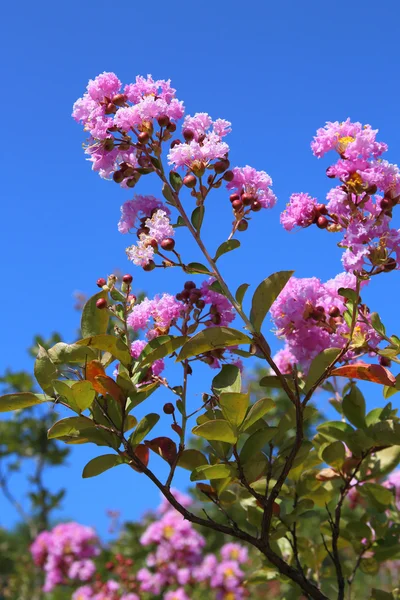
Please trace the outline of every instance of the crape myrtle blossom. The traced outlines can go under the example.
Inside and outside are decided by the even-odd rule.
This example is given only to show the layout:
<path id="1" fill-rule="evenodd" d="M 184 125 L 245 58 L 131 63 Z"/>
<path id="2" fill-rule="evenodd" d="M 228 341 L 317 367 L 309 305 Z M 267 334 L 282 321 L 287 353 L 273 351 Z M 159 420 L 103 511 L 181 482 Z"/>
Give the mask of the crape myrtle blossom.
<path id="1" fill-rule="evenodd" d="M 400 510 L 400 468 L 391 473 L 383 484 L 385 487 L 393 491 L 394 495 L 394 503 L 397 509 Z"/>
<path id="2" fill-rule="evenodd" d="M 98 540 L 93 528 L 83 526 L 77 523 L 72 522 L 58 525 L 50 531 L 41 532 L 30 548 L 34 562 L 44 570 L 46 575 L 43 590 L 47 592 L 52 590 L 57 585 L 62 584 L 70 579 L 89 581 L 95 572 L 95 565 L 91 559 L 99 553 Z"/>
<path id="3" fill-rule="evenodd" d="M 197 113 L 193 116 L 186 116 L 183 123 L 182 130 L 186 142 L 175 144 L 171 149 L 168 155 L 168 162 L 176 168 L 185 167 L 191 170 L 197 175 L 203 175 L 205 168 L 214 160 L 225 159 L 229 151 L 229 145 L 221 139 L 231 131 L 230 123 L 222 119 L 212 120 L 210 116 L 206 113 Z"/>
<path id="4" fill-rule="evenodd" d="M 160 209 L 167 215 L 169 216 L 170 212 L 167 206 L 160 200 L 150 195 L 145 196 L 135 195 L 133 199 L 124 203 L 121 207 L 121 217 L 118 226 L 119 233 L 127 234 L 133 229 L 137 229 L 144 224 L 147 219 L 151 218 L 153 211 Z"/>
<path id="5" fill-rule="evenodd" d="M 162 247 L 162 242 L 169 240 L 174 236 L 174 231 L 166 212 L 163 210 L 160 209 L 153 211 L 152 216 L 144 221 L 143 228 L 138 230 L 138 235 L 139 239 L 138 243 L 127 248 L 126 251 L 129 259 L 135 264 L 139 266 L 146 267 L 152 260 L 157 250 L 159 243 Z"/>
<path id="6" fill-rule="evenodd" d="M 148 166 L 148 158 L 142 147 L 152 137 L 155 122 L 164 128 L 163 139 L 167 140 L 176 127 L 174 122 L 182 118 L 184 113 L 184 104 L 175 97 L 176 90 L 172 88 L 169 80 L 153 80 L 150 74 L 146 78 L 137 76 L 135 83 L 127 84 L 122 91 L 122 84 L 114 73 L 104 73 L 89 82 L 85 94 L 75 102 L 72 115 L 75 120 L 83 124 L 84 129 L 91 134 L 85 151 L 89 156 L 93 169 L 99 172 L 102 177 L 108 178 L 112 176 L 115 181 L 125 187 L 134 187 L 141 174 L 136 169 Z"/>
<path id="7" fill-rule="evenodd" d="M 282 367 L 284 373 L 288 373 L 294 364 L 298 365 L 302 370 L 306 371 L 314 357 L 325 349 L 333 347 L 343 348 L 348 342 L 349 327 L 343 317 L 345 308 L 344 298 L 337 293 L 340 288 L 346 288 L 355 289 L 356 279 L 354 275 L 343 273 L 325 283 L 314 277 L 301 279 L 292 277 L 287 284 L 271 308 L 272 319 L 277 329 L 276 334 L 285 340 L 285 346 L 275 358 L 278 365 Z M 371 352 L 379 343 L 380 339 L 376 331 L 359 318 L 356 323 L 352 347 L 346 353 L 342 360 L 348 361 L 361 353 Z M 367 320 L 369 315 L 363 315 Z"/>
<path id="8" fill-rule="evenodd" d="M 254 168 L 247 165 L 241 168 L 237 167 L 232 169 L 233 175 L 233 179 L 227 185 L 227 189 L 236 192 L 242 199 L 243 204 L 249 206 L 256 211 L 262 208 L 272 208 L 276 202 L 276 195 L 271 191 L 272 179 L 265 171 L 258 171 Z"/>
<path id="9" fill-rule="evenodd" d="M 144 340 L 135 340 L 131 345 L 130 351 L 131 355 L 136 359 L 138 358 L 146 346 L 147 346 L 148 342 Z M 163 371 L 165 366 L 163 359 L 158 359 L 152 363 L 151 367 L 151 371 L 154 376 L 159 376 Z"/>
<path id="10" fill-rule="evenodd" d="M 399 268 L 400 262 L 400 235 L 398 230 L 391 228 L 392 211 L 400 197 L 400 172 L 398 166 L 380 158 L 387 149 L 387 145 L 376 140 L 378 130 L 372 130 L 370 126 L 352 122 L 348 119 L 344 122 L 328 122 L 324 128 L 319 129 L 311 145 L 314 154 L 319 157 L 332 150 L 337 152 L 338 160 L 326 170 L 328 177 L 339 179 L 341 184 L 330 190 L 327 195 L 327 205 L 317 203 L 315 199 L 306 194 L 293 194 L 287 207 L 281 216 L 281 222 L 286 230 L 292 230 L 295 226 L 306 227 L 314 222 L 319 228 L 334 232 L 341 232 L 344 238 L 337 244 L 345 250 L 342 259 L 344 268 L 349 272 L 358 273 L 365 277 Z"/>

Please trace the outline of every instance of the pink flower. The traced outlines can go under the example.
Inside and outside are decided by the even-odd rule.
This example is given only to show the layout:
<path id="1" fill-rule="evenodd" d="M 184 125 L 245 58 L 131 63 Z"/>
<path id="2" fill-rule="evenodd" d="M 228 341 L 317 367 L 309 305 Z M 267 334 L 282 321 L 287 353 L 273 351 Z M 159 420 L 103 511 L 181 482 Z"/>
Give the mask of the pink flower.
<path id="1" fill-rule="evenodd" d="M 292 373 L 293 366 L 296 364 L 297 360 L 291 351 L 287 344 L 285 347 L 277 352 L 274 356 L 273 359 L 280 372 L 283 374 L 288 374 Z"/>
<path id="2" fill-rule="evenodd" d="M 156 296 L 153 300 L 145 299 L 134 307 L 128 318 L 128 325 L 135 330 L 148 329 L 146 336 L 150 339 L 167 332 L 173 323 L 180 315 L 183 309 L 183 304 L 175 299 L 174 297 L 168 294 L 164 294 L 161 296 Z M 148 328 L 152 319 L 153 323 L 153 329 Z"/>
<path id="3" fill-rule="evenodd" d="M 210 290 L 210 285 L 216 280 L 212 277 L 201 284 L 202 298 L 206 304 L 211 304 L 211 312 L 220 316 L 220 321 L 217 325 L 225 326 L 229 325 L 235 318 L 235 312 L 229 300 L 223 295 L 211 289 Z"/>
<path id="4" fill-rule="evenodd" d="M 304 193 L 297 193 L 291 195 L 289 203 L 286 208 L 281 214 L 280 220 L 282 225 L 287 231 L 291 231 L 295 226 L 306 227 L 312 224 L 316 215 L 316 209 L 317 201 L 308 194 Z"/>
<path id="5" fill-rule="evenodd" d="M 94 80 L 90 80 L 87 87 L 87 91 L 92 100 L 98 101 L 102 100 L 106 97 L 112 99 L 114 95 L 118 94 L 121 87 L 121 83 L 115 74 L 111 72 L 104 72 L 96 77 Z"/>
<path id="6" fill-rule="evenodd" d="M 170 591 L 163 595 L 164 600 L 191 600 L 189 596 L 186 593 L 183 588 L 179 588 L 174 591 Z"/>
<path id="7" fill-rule="evenodd" d="M 144 340 L 136 340 L 131 344 L 131 348 L 130 350 L 131 354 L 134 358 L 138 358 L 146 346 L 147 346 L 148 342 Z M 164 363 L 163 359 L 159 359 L 151 364 L 151 369 L 154 376 L 160 375 L 164 369 Z"/>
<path id="8" fill-rule="evenodd" d="M 400 510 L 400 469 L 397 469 L 388 476 L 386 480 L 383 484 L 383 486 L 393 491 L 394 493 L 394 498 L 395 504 L 398 510 Z"/>
<path id="9" fill-rule="evenodd" d="M 151 213 L 156 209 L 162 209 L 166 215 L 170 214 L 168 207 L 160 200 L 152 196 L 145 196 L 135 195 L 133 199 L 124 203 L 121 208 L 121 218 L 118 225 L 119 231 L 124 234 L 128 233 L 135 225 L 138 218 L 147 218 L 151 217 Z"/>
<path id="10" fill-rule="evenodd" d="M 236 561 L 240 564 L 248 561 L 248 552 L 247 548 L 236 543 L 228 543 L 221 547 L 221 556 L 224 561 L 231 560 Z"/>
<path id="11" fill-rule="evenodd" d="M 227 189 L 233 190 L 239 194 L 245 193 L 253 195 L 264 208 L 272 208 L 276 202 L 276 197 L 270 188 L 272 184 L 272 180 L 268 174 L 264 171 L 258 171 L 248 165 L 242 168 L 236 167 L 233 169 L 234 177 L 232 181 L 227 184 Z"/>
<path id="12" fill-rule="evenodd" d="M 317 133 L 311 145 L 314 155 L 320 158 L 326 153 L 331 150 L 335 150 L 346 158 L 353 160 L 359 157 L 364 158 L 368 158 L 372 156 L 376 158 L 382 154 L 387 148 L 386 144 L 374 141 L 379 130 L 372 130 L 369 124 L 364 126 L 358 122 L 352 123 L 349 118 L 344 122 L 327 122 L 324 128 L 318 129 Z"/>

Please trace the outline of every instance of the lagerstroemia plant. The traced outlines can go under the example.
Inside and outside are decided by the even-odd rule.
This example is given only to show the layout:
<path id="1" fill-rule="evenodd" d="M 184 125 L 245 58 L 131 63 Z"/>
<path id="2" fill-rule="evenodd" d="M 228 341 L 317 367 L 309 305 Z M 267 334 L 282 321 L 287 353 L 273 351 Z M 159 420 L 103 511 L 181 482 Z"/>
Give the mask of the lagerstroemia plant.
<path id="1" fill-rule="evenodd" d="M 251 312 L 247 314 L 242 303 L 249 286 L 245 282 L 233 293 L 218 267 L 221 256 L 240 247 L 237 237 L 276 202 L 270 176 L 249 166 L 231 167 L 227 141 L 231 123 L 202 113 L 184 117 L 184 107 L 169 82 L 140 77 L 123 88 L 114 73 L 104 73 L 89 83 L 85 95 L 74 104 L 73 115 L 90 135 L 85 151 L 95 171 L 126 189 L 134 188 L 143 177 L 159 178 L 161 197 L 137 195 L 123 205 L 119 231 L 137 236 L 127 250 L 128 259 L 146 271 L 176 267 L 189 276 L 175 296 L 164 293 L 138 303 L 131 293 L 132 275 L 124 276 L 121 290 L 116 289 L 114 275 L 97 282 L 101 290 L 87 302 L 82 314 L 82 339 L 74 344 L 59 343 L 48 351 L 40 349 L 34 372 L 44 394 L 13 394 L 0 398 L 1 410 L 13 410 L 49 401 L 76 413 L 55 423 L 48 436 L 72 444 L 91 442 L 113 450 L 87 463 L 82 476 L 90 478 L 122 463 L 149 478 L 184 519 L 230 536 L 257 549 L 265 561 L 264 576 L 289 580 L 301 594 L 317 600 L 350 597 L 357 572 L 372 573 L 379 569 L 379 564 L 400 554 L 394 491 L 380 482 L 400 461 L 400 422 L 389 401 L 366 414 L 365 401 L 355 381 L 364 380 L 382 385 L 386 400 L 399 389 L 399 380 L 387 368 L 400 361 L 400 338 L 387 333 L 378 315 L 362 302 L 362 290 L 390 271 L 398 270 L 400 233 L 390 226 L 392 213 L 400 197 L 399 168 L 381 158 L 387 148 L 370 126 L 349 121 L 330 123 L 318 131 L 311 146 L 317 158 L 329 151 L 335 161 L 326 174 L 338 180 L 325 205 L 304 192 L 293 194 L 280 219 L 285 229 L 314 226 L 341 236 L 344 272 L 326 283 L 314 278 L 296 279 L 291 271 L 274 273 L 261 282 L 253 294 Z M 249 393 L 242 389 L 241 359 L 263 358 L 271 373 L 259 382 L 267 391 L 278 387 L 291 403 L 291 409 L 273 426 L 269 417 L 275 402 L 266 396 L 251 405 Z M 204 241 L 204 222 L 209 195 L 224 185 L 234 216 L 229 237 L 214 251 Z M 217 506 L 219 517 L 201 516 L 172 496 L 171 487 L 177 467 L 188 469 L 203 498 Z M 304 426 L 314 413 L 309 401 L 320 387 L 330 391 L 340 419 L 320 424 L 314 437 L 306 439 Z M 201 361 L 218 371 L 204 390 L 202 404 L 190 413 L 188 405 L 190 375 Z M 169 391 L 172 400 L 137 422 L 135 408 L 148 400 L 159 387 Z M 187 228 L 204 257 L 204 264 L 189 262 L 179 249 L 179 227 Z M 269 311 L 285 347 L 273 358 L 262 328 Z M 151 469 L 150 450 L 163 458 L 170 467 L 165 482 Z M 352 520 L 345 511 L 349 494 L 360 498 L 364 511 Z M 182 381 L 170 381 L 166 372 L 170 360 L 182 365 Z M 304 534 L 304 523 L 315 518 L 321 534 L 312 540 Z M 189 432 L 208 442 L 203 452 L 188 447 Z M 246 511 L 247 525 L 239 525 L 232 515 L 232 505 Z M 163 411 L 164 435 L 152 438 L 151 432 Z M 392 598 L 392 591 L 371 590 L 373 598 Z M 106 334 L 111 319 L 115 333 Z M 181 133 L 177 134 L 178 121 L 183 118 Z M 142 337 L 132 343 L 133 331 Z M 242 326 L 232 327 L 235 316 Z"/>

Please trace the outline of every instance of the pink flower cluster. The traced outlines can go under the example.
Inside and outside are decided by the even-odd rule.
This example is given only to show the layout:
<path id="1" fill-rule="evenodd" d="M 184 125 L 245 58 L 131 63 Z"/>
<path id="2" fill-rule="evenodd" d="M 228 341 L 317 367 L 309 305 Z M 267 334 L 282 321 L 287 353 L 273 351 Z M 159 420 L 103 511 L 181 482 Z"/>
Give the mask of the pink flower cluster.
<path id="1" fill-rule="evenodd" d="M 114 179 L 126 187 L 133 187 L 135 182 L 132 178 L 135 169 L 141 166 L 142 149 L 132 142 L 131 134 L 137 135 L 140 144 L 140 133 L 144 133 L 146 141 L 153 131 L 154 121 L 158 121 L 173 130 L 175 126 L 173 122 L 182 118 L 184 111 L 183 103 L 175 97 L 176 90 L 172 88 L 169 80 L 153 80 L 150 74 L 146 78 L 138 76 L 134 84 L 128 84 L 122 91 L 122 84 L 114 73 L 104 73 L 89 82 L 85 94 L 75 102 L 72 114 L 73 118 L 84 125 L 84 129 L 91 134 L 86 150 L 94 170 L 98 171 L 102 177 L 108 177 L 114 173 Z"/>
<path id="2" fill-rule="evenodd" d="M 382 484 L 387 488 L 393 491 L 394 495 L 395 504 L 398 510 L 400 510 L 400 469 L 397 469 L 389 475 L 387 480 Z"/>
<path id="3" fill-rule="evenodd" d="M 152 216 L 144 221 L 143 226 L 138 232 L 139 239 L 136 245 L 132 245 L 126 249 L 128 257 L 134 264 L 143 267 L 147 266 L 153 258 L 158 246 L 165 240 L 174 237 L 174 230 L 165 211 L 159 209 L 152 212 Z"/>
<path id="4" fill-rule="evenodd" d="M 51 530 L 40 533 L 32 545 L 31 550 L 34 562 L 44 570 L 46 575 L 45 582 L 43 589 L 46 592 L 50 591 L 56 586 L 71 580 L 89 581 L 95 572 L 95 565 L 91 559 L 99 553 L 98 540 L 93 528 L 83 526 L 73 522 L 58 525 Z"/>
<path id="5" fill-rule="evenodd" d="M 313 358 L 323 350 L 334 347 L 343 348 L 348 340 L 349 327 L 343 317 L 345 309 L 344 298 L 337 292 L 341 288 L 355 289 L 356 279 L 354 275 L 347 273 L 342 273 L 325 283 L 316 278 L 291 278 L 271 308 L 271 316 L 277 329 L 275 334 L 285 340 L 285 347 L 275 357 L 276 364 L 283 373 L 289 373 L 296 363 L 305 373 Z M 368 352 L 379 344 L 380 338 L 374 329 L 359 319 L 356 324 L 354 337 L 357 338 L 357 347 L 348 351 L 342 359 L 347 361 L 362 353 Z"/>
<path id="6" fill-rule="evenodd" d="M 185 142 L 176 144 L 172 147 L 168 155 L 169 164 L 174 165 L 175 168 L 182 167 L 187 167 L 195 173 L 200 175 L 204 173 L 204 169 L 214 160 L 226 158 L 229 151 L 229 145 L 221 139 L 231 131 L 231 123 L 222 119 L 212 120 L 210 116 L 206 113 L 197 113 L 193 116 L 186 116 L 183 123 L 182 129 Z"/>
<path id="7" fill-rule="evenodd" d="M 181 315 L 184 308 L 183 304 L 177 300 L 171 294 L 164 294 L 161 296 L 155 296 L 151 301 L 147 297 L 138 304 L 133 307 L 132 311 L 128 317 L 128 324 L 134 331 L 146 330 L 146 336 L 149 341 L 161 335 L 167 334 L 169 330 L 174 323 Z"/>
<path id="8" fill-rule="evenodd" d="M 192 525 L 170 506 L 163 504 L 163 513 L 161 519 L 151 524 L 146 530 L 141 539 L 143 546 L 156 545 L 154 552 L 148 555 L 146 562 L 148 566 L 139 571 L 137 577 L 141 584 L 141 590 L 156 596 L 161 594 L 163 590 L 168 589 L 163 595 L 164 600 L 191 600 L 187 589 L 199 584 L 203 584 L 215 591 L 217 599 L 230 598 L 239 600 L 248 596 L 243 585 L 244 573 L 239 566 L 248 560 L 247 549 L 235 543 L 226 544 L 221 550 L 221 562 L 214 554 L 209 554 L 204 557 L 202 553 L 205 543 L 205 539 L 193 529 Z M 190 505 L 190 499 L 180 494 L 178 500 L 186 506 Z"/>
<path id="9" fill-rule="evenodd" d="M 134 593 L 121 593 L 121 587 L 117 581 L 109 580 L 99 585 L 88 585 L 82 586 L 76 590 L 72 596 L 72 600 L 140 600 L 139 596 Z"/>
<path id="10" fill-rule="evenodd" d="M 272 181 L 271 177 L 264 171 L 258 171 L 248 165 L 242 168 L 236 167 L 232 170 L 233 174 L 233 179 L 227 184 L 227 188 L 242 197 L 246 195 L 251 199 L 251 203 L 258 203 L 263 208 L 272 208 L 275 204 L 277 199 L 271 189 Z M 254 206 L 253 210 L 257 210 Z"/>
<path id="11" fill-rule="evenodd" d="M 334 150 L 339 154 L 338 161 L 327 169 L 327 177 L 339 179 L 340 185 L 331 189 L 327 196 L 327 204 L 318 204 L 316 200 L 305 193 L 293 194 L 288 205 L 281 216 L 281 223 L 288 232 L 296 227 L 307 227 L 314 222 L 319 228 L 334 232 L 343 232 L 343 238 L 339 245 L 345 249 L 342 260 L 346 271 L 372 275 L 400 267 L 400 232 L 390 227 L 393 209 L 400 199 L 400 172 L 398 166 L 380 158 L 387 149 L 387 144 L 376 141 L 377 130 L 372 130 L 370 126 L 352 122 L 348 119 L 344 122 L 328 122 L 325 127 L 318 130 L 311 147 L 316 157 L 321 157 L 329 151 Z"/>

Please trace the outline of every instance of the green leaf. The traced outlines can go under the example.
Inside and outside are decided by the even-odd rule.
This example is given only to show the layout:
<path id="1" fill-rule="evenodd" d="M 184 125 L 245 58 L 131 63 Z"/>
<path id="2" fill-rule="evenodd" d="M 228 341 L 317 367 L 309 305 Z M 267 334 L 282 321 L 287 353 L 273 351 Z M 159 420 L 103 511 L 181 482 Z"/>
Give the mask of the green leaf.
<path id="1" fill-rule="evenodd" d="M 247 461 L 243 466 L 243 469 L 246 480 L 251 483 L 259 479 L 261 476 L 266 474 L 268 465 L 268 461 L 266 457 L 263 453 L 259 451 L 254 454 L 251 460 Z"/>
<path id="2" fill-rule="evenodd" d="M 210 289 L 222 295 L 225 295 L 225 293 L 219 281 L 215 280 L 208 286 L 209 288 Z"/>
<path id="3" fill-rule="evenodd" d="M 281 379 L 274 375 L 269 375 L 262 377 L 263 378 L 259 381 L 259 385 L 262 387 L 281 389 L 283 387 L 282 384 Z M 281 376 L 284 377 L 290 387 L 291 382 L 289 378 L 287 376 L 283 375 Z"/>
<path id="4" fill-rule="evenodd" d="M 375 457 L 377 460 L 376 464 L 373 469 L 372 474 L 376 476 L 383 477 L 389 473 L 397 467 L 400 462 L 400 445 L 396 445 L 377 452 L 375 453 Z"/>
<path id="5" fill-rule="evenodd" d="M 386 331 L 384 326 L 380 319 L 379 314 L 375 312 L 374 312 L 369 315 L 369 320 L 373 328 L 379 333 L 385 336 L 386 332 Z"/>
<path id="6" fill-rule="evenodd" d="M 254 455 L 265 447 L 273 438 L 277 430 L 277 427 L 266 427 L 255 432 L 247 439 L 242 448 L 240 455 L 241 462 L 245 463 L 250 460 L 251 460 Z"/>
<path id="7" fill-rule="evenodd" d="M 313 360 L 310 367 L 305 383 L 304 390 L 303 390 L 306 395 L 310 389 L 311 389 L 320 378 L 329 366 L 333 363 L 340 353 L 342 349 L 336 348 L 330 348 L 323 351 L 316 356 Z"/>
<path id="8" fill-rule="evenodd" d="M 378 510 L 382 512 L 384 510 L 392 503 L 393 499 L 393 493 L 388 489 L 380 485 L 375 483 L 370 483 L 368 482 L 358 487 L 358 491 L 363 497 L 367 498 L 372 505 Z"/>
<path id="9" fill-rule="evenodd" d="M 325 436 L 333 439 L 342 441 L 346 443 L 346 442 L 350 436 L 354 435 L 355 431 L 350 425 L 344 422 L 340 421 L 330 421 L 317 426 L 317 430 Z"/>
<path id="10" fill-rule="evenodd" d="M 344 397 L 342 403 L 342 408 L 344 416 L 355 426 L 361 428 L 365 427 L 366 403 L 363 395 L 357 386 L 353 385 L 348 393 Z"/>
<path id="11" fill-rule="evenodd" d="M 209 465 L 207 464 L 195 468 L 190 477 L 190 481 L 197 481 L 205 479 L 209 480 L 214 479 L 224 479 L 231 476 L 232 472 L 229 466 L 224 464 Z"/>
<path id="12" fill-rule="evenodd" d="M 243 344 L 250 344 L 251 340 L 247 335 L 237 330 L 226 327 L 216 326 L 204 330 L 198 333 L 186 342 L 182 348 L 177 360 L 179 362 L 193 356 L 197 356 L 211 350 Z"/>
<path id="13" fill-rule="evenodd" d="M 344 444 L 340 441 L 336 441 L 331 443 L 323 449 L 322 456 L 324 462 L 333 467 L 337 468 L 341 468 L 344 462 L 346 457 L 346 453 Z"/>
<path id="14" fill-rule="evenodd" d="M 388 592 L 374 588 L 372 590 L 371 600 L 394 600 L 393 594 L 390 592 Z"/>
<path id="15" fill-rule="evenodd" d="M 390 420 L 386 420 L 384 421 L 380 421 L 368 427 L 367 433 L 374 441 L 378 445 L 400 445 L 400 423 L 396 421 Z"/>
<path id="16" fill-rule="evenodd" d="M 159 420 L 160 416 L 155 413 L 150 413 L 143 418 L 138 424 L 136 428 L 133 432 L 129 440 L 130 444 L 133 446 L 137 446 L 148 434 L 152 430 Z"/>
<path id="17" fill-rule="evenodd" d="M 357 294 L 353 289 L 347 288 L 339 288 L 338 290 L 338 294 L 347 299 L 353 301 L 351 302 L 356 302 L 357 300 Z"/>
<path id="18" fill-rule="evenodd" d="M 132 358 L 128 348 L 122 340 L 111 335 L 101 334 L 103 335 L 97 335 L 79 340 L 76 344 L 80 346 L 88 346 L 102 351 L 111 353 L 119 362 L 128 367 L 132 364 Z"/>
<path id="19" fill-rule="evenodd" d="M 230 444 L 236 443 L 237 437 L 234 432 L 232 428 L 227 421 L 221 419 L 217 419 L 208 421 L 194 428 L 192 431 L 193 434 L 204 438 L 208 440 L 212 440 L 226 442 Z"/>
<path id="20" fill-rule="evenodd" d="M 241 308 L 242 306 L 243 300 L 246 292 L 249 287 L 249 284 L 245 283 L 242 283 L 238 288 L 235 295 L 235 298 Z"/>
<path id="21" fill-rule="evenodd" d="M 243 421 L 246 415 L 249 404 L 249 393 L 244 394 L 235 392 L 228 392 L 224 393 L 221 393 L 219 399 L 219 404 L 222 410 L 224 416 L 234 428 L 239 427 Z"/>
<path id="22" fill-rule="evenodd" d="M 205 211 L 204 206 L 197 206 L 192 213 L 191 218 L 192 225 L 193 225 L 195 229 L 199 232 L 201 228 L 203 221 Z"/>
<path id="23" fill-rule="evenodd" d="M 106 455 L 98 456 L 87 463 L 83 470 L 82 475 L 83 478 L 88 478 L 96 476 L 114 467 L 123 463 L 123 459 L 118 455 L 114 454 L 108 454 Z"/>
<path id="24" fill-rule="evenodd" d="M 162 189 L 162 193 L 163 195 L 169 203 L 175 205 L 175 202 L 174 197 L 172 191 L 170 187 L 167 183 L 164 183 Z"/>
<path id="25" fill-rule="evenodd" d="M 245 431 L 250 428 L 253 424 L 264 416 L 268 412 L 275 407 L 275 402 L 270 398 L 262 398 L 252 405 L 245 419 L 241 428 L 242 431 Z"/>
<path id="26" fill-rule="evenodd" d="M 186 227 L 186 224 L 184 220 L 181 216 L 178 216 L 177 223 L 172 226 L 175 228 L 182 227 Z"/>
<path id="27" fill-rule="evenodd" d="M 53 398 L 42 394 L 36 394 L 29 392 L 24 392 L 20 393 L 7 394 L 0 397 L 0 412 L 6 412 L 11 411 L 18 410 L 41 404 L 46 401 L 53 401 Z"/>
<path id="28" fill-rule="evenodd" d="M 221 370 L 214 378 L 212 382 L 212 389 L 214 393 L 218 395 L 223 392 L 241 392 L 241 374 L 240 370 L 237 366 L 230 364 L 226 364 L 222 366 Z"/>
<path id="29" fill-rule="evenodd" d="M 200 263 L 196 262 L 192 262 L 190 263 L 184 267 L 184 271 L 187 273 L 192 274 L 201 274 L 212 275 L 212 274 L 207 267 Z"/>
<path id="30" fill-rule="evenodd" d="M 200 466 L 209 464 L 208 463 L 207 459 L 199 450 L 193 449 L 188 449 L 183 451 L 179 458 L 178 465 L 179 466 L 187 470 L 192 471 L 196 468 Z"/>
<path id="31" fill-rule="evenodd" d="M 252 307 L 250 315 L 250 319 L 256 331 L 260 331 L 264 319 L 271 307 L 273 303 L 277 298 L 295 271 L 281 271 L 271 275 L 260 284 L 255 291 L 252 301 Z"/>
<path id="32" fill-rule="evenodd" d="M 81 411 L 83 411 L 91 406 L 94 400 L 95 396 L 95 391 L 89 381 L 83 380 L 77 382 L 73 385 L 71 389 L 73 393 L 74 399 L 76 404 Z"/>
<path id="33" fill-rule="evenodd" d="M 85 364 L 85 362 L 89 362 L 97 358 L 97 354 L 92 348 L 80 346 L 77 344 L 67 344 L 63 342 L 59 342 L 47 351 L 51 360 L 55 365 L 66 364 Z"/>
<path id="34" fill-rule="evenodd" d="M 39 345 L 39 352 L 38 352 L 34 367 L 34 374 L 38 383 L 45 393 L 49 395 L 53 395 L 53 389 L 52 380 L 58 377 L 58 373 L 57 369 L 51 360 L 47 351 L 43 347 Z"/>
<path id="35" fill-rule="evenodd" d="M 218 248 L 216 252 L 215 256 L 213 260 L 216 262 L 220 256 L 227 253 L 232 251 L 235 249 L 240 247 L 240 243 L 239 240 L 233 239 L 232 239 L 222 243 Z"/>
<path id="36" fill-rule="evenodd" d="M 188 336 L 180 336 L 176 337 L 170 336 L 161 336 L 156 338 L 155 338 L 148 343 L 142 352 L 138 359 L 141 368 L 147 365 L 152 364 L 157 360 L 165 357 L 173 353 L 185 343 L 189 339 Z"/>
<path id="37" fill-rule="evenodd" d="M 182 186 L 183 182 L 181 176 L 175 171 L 170 171 L 169 176 L 169 180 L 171 185 L 176 192 L 178 192 Z"/>
<path id="38" fill-rule="evenodd" d="M 106 291 L 102 290 L 89 299 L 84 306 L 81 318 L 81 334 L 84 339 L 88 337 L 106 333 L 109 321 L 109 314 L 107 309 L 97 309 L 96 302 L 100 299 L 108 300 L 108 294 Z"/>
<path id="39" fill-rule="evenodd" d="M 51 439 L 66 437 L 78 437 L 82 431 L 88 428 L 96 427 L 95 426 L 92 420 L 83 416 L 78 417 L 71 417 L 62 419 L 54 424 L 48 431 L 48 438 Z"/>
<path id="40" fill-rule="evenodd" d="M 95 391 L 90 382 L 85 380 L 77 381 L 71 381 L 55 380 L 52 382 L 54 388 L 59 395 L 64 397 L 72 409 L 80 413 L 91 406 L 95 397 Z"/>

